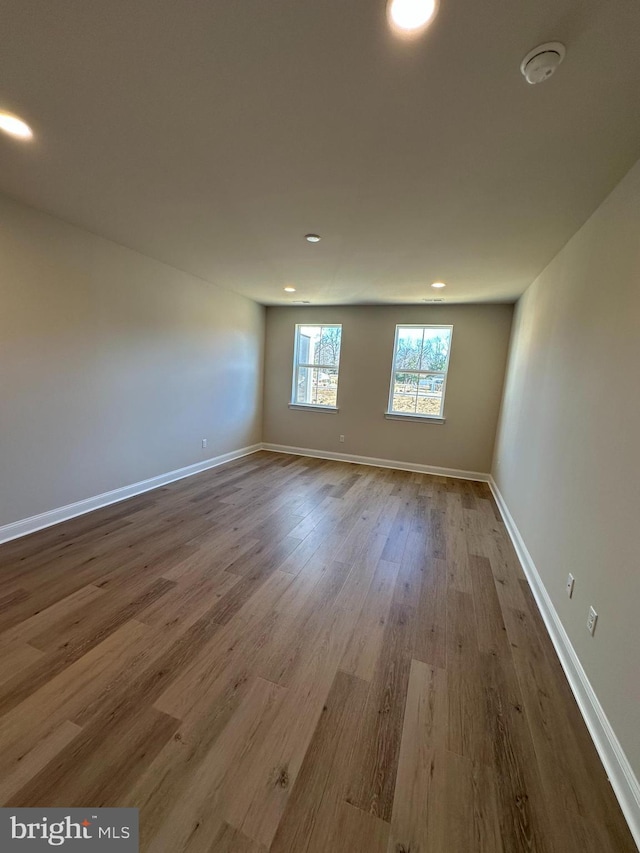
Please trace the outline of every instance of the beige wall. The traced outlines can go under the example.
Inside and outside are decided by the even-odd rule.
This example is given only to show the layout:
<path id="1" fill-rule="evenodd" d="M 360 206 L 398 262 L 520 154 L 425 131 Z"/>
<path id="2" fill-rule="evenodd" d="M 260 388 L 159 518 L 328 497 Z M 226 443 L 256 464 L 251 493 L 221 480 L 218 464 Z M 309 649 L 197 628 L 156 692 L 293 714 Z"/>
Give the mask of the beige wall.
<path id="1" fill-rule="evenodd" d="M 250 301 L 36 211 L 0 197 L 0 526 L 260 441 L 264 309 Z M 208 450 L 200 449 L 203 437 L 208 438 Z"/>
<path id="2" fill-rule="evenodd" d="M 640 777 L 640 560 L 638 555 L 640 496 L 640 162 L 525 293 L 518 306 L 493 474 L 575 649 L 636 774 Z M 594 638 L 585 629 L 589 604 L 600 614 Z M 564 588 L 568 572 L 576 577 L 574 597 L 569 601 Z"/>
<path id="3" fill-rule="evenodd" d="M 376 306 L 267 308 L 263 440 L 269 443 L 480 472 L 489 472 L 504 376 L 512 314 L 512 305 L 459 305 L 455 306 Z M 403 323 L 452 324 L 454 328 L 445 406 L 446 424 L 388 420 L 383 417 L 388 401 L 395 326 Z M 289 410 L 295 323 L 313 323 L 343 323 L 343 331 L 337 414 Z M 345 435 L 345 443 L 339 443 L 339 434 Z"/>

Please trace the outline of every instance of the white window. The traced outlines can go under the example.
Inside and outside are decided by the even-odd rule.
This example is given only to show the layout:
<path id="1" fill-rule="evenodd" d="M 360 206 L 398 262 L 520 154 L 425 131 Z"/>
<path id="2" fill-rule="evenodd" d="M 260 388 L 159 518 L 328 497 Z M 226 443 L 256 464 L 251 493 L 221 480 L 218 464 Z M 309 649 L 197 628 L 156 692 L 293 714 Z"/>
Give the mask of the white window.
<path id="1" fill-rule="evenodd" d="M 394 416 L 400 416 L 443 419 L 444 415 L 444 404 L 453 326 L 397 325 L 396 330 L 388 414 Z"/>
<path id="2" fill-rule="evenodd" d="M 295 326 L 295 343 L 291 405 L 308 406 L 329 409 L 337 409 L 337 396 L 342 325 L 306 325 L 300 324 Z"/>

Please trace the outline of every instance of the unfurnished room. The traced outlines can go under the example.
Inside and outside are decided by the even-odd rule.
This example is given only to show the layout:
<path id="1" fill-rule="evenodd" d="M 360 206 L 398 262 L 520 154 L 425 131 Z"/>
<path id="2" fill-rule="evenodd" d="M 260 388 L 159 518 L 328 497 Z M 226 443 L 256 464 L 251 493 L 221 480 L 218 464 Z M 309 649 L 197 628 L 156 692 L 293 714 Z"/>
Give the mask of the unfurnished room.
<path id="1" fill-rule="evenodd" d="M 0 0 L 0 730 L 0 853 L 612 853 L 640 851 L 640 121 L 640 0 L 322 0 L 135 0 Z"/>

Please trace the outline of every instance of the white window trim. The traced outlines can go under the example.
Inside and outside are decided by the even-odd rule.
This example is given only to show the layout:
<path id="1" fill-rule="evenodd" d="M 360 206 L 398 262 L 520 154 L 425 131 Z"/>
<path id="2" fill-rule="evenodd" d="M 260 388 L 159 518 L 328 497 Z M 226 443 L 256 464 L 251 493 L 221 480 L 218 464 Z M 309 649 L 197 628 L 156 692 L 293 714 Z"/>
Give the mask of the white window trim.
<path id="1" fill-rule="evenodd" d="M 405 421 L 428 422 L 440 424 L 444 424 L 446 422 L 446 418 L 442 416 L 432 415 L 423 415 L 416 413 L 402 413 L 387 411 L 384 414 L 385 418 L 392 420 L 401 420 Z"/>
<path id="2" fill-rule="evenodd" d="M 289 409 L 296 409 L 304 411 L 319 411 L 333 413 L 339 412 L 338 406 L 308 403 L 295 403 L 298 378 L 300 368 L 325 369 L 338 370 L 338 388 L 336 394 L 336 404 L 339 391 L 340 360 L 337 365 L 298 363 L 298 344 L 299 340 L 298 329 L 305 326 L 312 327 L 327 327 L 340 329 L 340 355 L 341 353 L 342 331 L 342 323 L 296 323 L 294 329 L 294 352 L 292 378 L 291 395 L 289 405 Z"/>
<path id="3" fill-rule="evenodd" d="M 319 411 L 329 413 L 336 413 L 340 410 L 338 407 L 322 405 L 323 404 L 303 404 L 289 403 L 288 407 L 293 410 L 310 411 Z"/>
<path id="4" fill-rule="evenodd" d="M 392 357 L 392 366 L 387 410 L 384 414 L 386 418 L 396 420 L 412 420 L 417 422 L 446 423 L 445 413 L 446 392 L 453 334 L 453 325 L 433 324 L 424 323 L 418 324 L 402 324 L 396 324 Z M 414 412 L 404 413 L 393 410 L 393 401 L 394 379 L 396 372 L 396 358 L 399 328 L 440 329 L 446 329 L 450 330 L 449 347 L 445 368 L 439 371 L 425 370 L 407 370 L 406 373 L 414 373 L 422 375 L 444 375 L 442 391 L 442 407 L 440 415 L 424 415 Z"/>

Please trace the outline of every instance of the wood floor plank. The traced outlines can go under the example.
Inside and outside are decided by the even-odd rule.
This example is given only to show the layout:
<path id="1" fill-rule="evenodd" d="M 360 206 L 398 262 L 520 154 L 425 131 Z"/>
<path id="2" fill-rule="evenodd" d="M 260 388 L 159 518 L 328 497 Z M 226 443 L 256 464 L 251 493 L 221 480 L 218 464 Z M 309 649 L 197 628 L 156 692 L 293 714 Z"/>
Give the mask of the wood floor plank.
<path id="1" fill-rule="evenodd" d="M 447 525 L 446 518 L 446 510 L 433 508 L 430 510 L 428 544 L 428 554 L 432 557 L 442 559 L 447 558 L 447 542 L 446 529 Z"/>
<path id="2" fill-rule="evenodd" d="M 204 853 L 267 853 L 267 848 L 262 845 L 258 844 L 239 831 L 228 825 L 223 823 L 211 842 L 210 846 L 205 849 L 203 848 Z M 196 853 L 196 849 L 190 844 L 185 849 L 185 853 Z"/>
<path id="3" fill-rule="evenodd" d="M 527 717 L 512 661 L 499 656 L 483 653 L 480 659 L 480 670 L 485 687 L 487 706 L 487 720 L 490 727 L 489 737 L 493 747 L 491 767 L 495 781 L 501 837 L 505 848 L 510 851 L 535 851 L 539 853 L 550 853 L 558 847 L 552 833 L 548 833 L 551 816 L 543 787 Z"/>
<path id="4" fill-rule="evenodd" d="M 253 668 L 257 650 L 264 646 L 276 622 L 274 605 L 294 579 L 289 573 L 274 572 L 262 586 L 260 595 L 248 599 L 232 619 L 225 623 L 205 645 L 197 650 L 192 659 L 174 679 L 154 702 L 154 706 L 165 713 L 183 720 L 199 705 L 205 706 L 211 696 L 217 696 L 220 679 L 233 678 L 234 669 L 237 674 L 246 674 L 248 660 Z M 218 625 L 215 618 L 217 605 L 207 618 Z"/>
<path id="5" fill-rule="evenodd" d="M 95 698 L 104 695 L 112 680 L 149 646 L 152 636 L 151 628 L 131 620 L 30 695 L 10 711 L 0 716 L 0 773 L 10 773 L 23 754 L 66 719 L 70 719 Z"/>
<path id="6" fill-rule="evenodd" d="M 193 551 L 182 560 L 176 561 L 162 573 L 162 577 L 186 584 L 196 582 L 212 575 L 217 575 L 221 573 L 245 554 L 255 548 L 260 543 L 256 538 L 246 537 L 241 530 L 224 534 L 208 535 L 192 540 Z"/>
<path id="7" fill-rule="evenodd" d="M 347 801 L 359 809 L 381 818 L 387 822 L 391 820 L 402 727 L 415 633 L 416 614 L 412 608 L 394 601 L 391 606 L 382 644 L 382 650 L 371 685 L 358 736 L 356 758 L 351 775 Z"/>
<path id="8" fill-rule="evenodd" d="M 4 714 L 20 704 L 25 699 L 95 647 L 147 606 L 173 588 L 173 582 L 160 579 L 143 591 L 139 596 L 110 611 L 90 614 L 88 618 L 70 626 L 68 633 L 65 626 L 62 633 L 57 633 L 57 626 L 53 628 L 54 633 L 51 639 L 48 631 L 44 636 L 35 637 L 31 642 L 43 651 L 47 651 L 46 646 L 53 643 L 51 650 L 39 658 L 30 666 L 16 675 L 0 687 L 0 714 Z"/>
<path id="9" fill-rule="evenodd" d="M 75 724 L 65 720 L 61 725 L 50 732 L 25 753 L 19 756 L 19 761 L 12 771 L 0 777 L 0 804 L 5 805 L 10 797 L 14 795 L 26 785 L 52 761 L 81 731 L 81 727 Z"/>
<path id="10" fill-rule="evenodd" d="M 371 681 L 380 655 L 388 614 L 390 609 L 399 568 L 399 564 L 380 560 L 368 591 L 362 610 L 353 630 L 350 641 L 340 664 L 341 669 L 364 681 Z"/>
<path id="11" fill-rule="evenodd" d="M 190 776 L 184 782 L 174 803 L 148 844 L 149 853 L 159 853 L 164 850 L 199 849 L 206 851 L 210 846 L 206 824 L 216 812 L 215 804 L 224 798 L 233 796 L 233 784 L 229 783 L 226 790 L 222 790 L 226 777 L 243 755 L 250 750 L 256 737 L 260 736 L 262 723 L 265 716 L 273 716 L 277 711 L 287 689 L 258 678 L 253 680 L 237 709 L 210 749 L 192 769 Z M 200 837 L 196 845 L 196 835 Z"/>
<path id="12" fill-rule="evenodd" d="M 120 804 L 131 782 L 152 760 L 154 756 L 177 730 L 180 722 L 149 707 L 133 709 L 128 715 L 99 718 L 80 733 L 38 773 L 17 792 L 9 798 L 7 804 L 14 807 L 40 806 L 55 807 L 113 807 Z"/>
<path id="13" fill-rule="evenodd" d="M 159 625 L 158 630 L 149 633 L 149 642 L 129 663 L 125 671 L 117 672 L 108 683 L 108 690 L 87 700 L 77 712 L 70 712 L 70 719 L 82 726 L 92 723 L 109 709 L 113 713 L 124 714 L 129 706 L 145 703 L 152 704 L 176 678 L 199 651 L 207 645 L 215 634 L 221 630 L 221 626 L 210 618 L 210 613 L 206 612 L 198 618 L 199 612 L 192 610 L 188 618 L 180 621 L 180 633 L 167 629 L 166 625 Z"/>
<path id="14" fill-rule="evenodd" d="M 406 546 L 407 539 L 411 530 L 413 511 L 411 500 L 407 498 L 401 499 L 399 495 L 392 495 L 399 499 L 398 509 L 389 530 L 387 541 L 385 548 L 382 554 L 382 558 L 390 562 L 400 562 Z"/>
<path id="15" fill-rule="evenodd" d="M 447 647 L 446 666 L 448 677 L 449 707 L 449 723 L 447 731 L 447 748 L 456 753 L 480 764 L 491 765 L 494 745 L 490 741 L 491 730 L 487 718 L 487 711 L 480 662 L 480 657 L 473 599 L 471 595 L 450 588 L 447 595 L 446 611 L 447 615 Z"/>
<path id="16" fill-rule="evenodd" d="M 305 666 L 298 667 L 292 678 L 281 712 L 265 736 L 263 742 L 253 755 L 248 753 L 245 777 L 250 773 L 255 784 L 247 787 L 247 794 L 238 813 L 229 817 L 229 822 L 250 837 L 267 846 L 271 844 L 301 766 L 337 671 L 338 664 L 344 652 L 352 624 L 352 616 L 347 608 L 338 608 L 330 623 L 318 637 L 318 641 L 310 646 L 310 656 Z M 237 815 L 244 812 L 241 826 Z"/>
<path id="17" fill-rule="evenodd" d="M 504 853 L 633 853 L 634 843 L 558 660 L 487 483 L 262 451 L 0 546 L 0 803 L 12 805 L 120 805 L 140 808 L 141 853 Z"/>
<path id="18" fill-rule="evenodd" d="M 451 752 L 445 754 L 446 770 L 444 843 L 441 848 L 449 853 L 510 853 L 503 845 L 498 815 L 498 801 L 495 780 L 492 769 Z"/>
<path id="19" fill-rule="evenodd" d="M 251 676 L 246 671 L 219 679 L 207 702 L 196 706 L 196 711 L 181 722 L 179 728 L 146 768 L 135 779 L 123 797 L 123 803 L 140 809 L 141 831 L 144 849 L 157 832 L 199 765 L 204 760 L 241 706 L 251 683 Z M 210 829 L 222 822 L 222 810 L 207 819 L 207 825 Z"/>
<path id="20" fill-rule="evenodd" d="M 352 568 L 340 562 L 334 561 L 325 565 L 311 595 L 306 599 L 297 614 L 290 618 L 279 610 L 279 623 L 273 635 L 273 640 L 268 647 L 268 659 L 259 664 L 259 670 L 264 678 L 285 685 L 289 684 L 297 671 L 303 666 L 312 654 L 311 647 L 318 642 L 318 634 L 324 630 L 335 604 L 336 599 Z"/>
<path id="21" fill-rule="evenodd" d="M 332 827 L 336 823 L 342 799 L 340 790 L 337 797 L 331 799 L 332 811 L 328 813 L 329 798 L 327 788 L 334 788 L 341 774 L 339 765 L 349 761 L 348 753 L 353 746 L 354 723 L 360 717 L 368 692 L 368 684 L 344 672 L 338 672 L 322 710 L 320 718 L 271 848 L 271 853 L 306 853 L 310 845 L 315 849 L 331 849 L 330 838 Z"/>
<path id="22" fill-rule="evenodd" d="M 12 681 L 44 655 L 44 652 L 26 643 L 15 642 L 10 644 L 4 644 L 0 649 L 0 686 L 8 681 Z"/>
<path id="23" fill-rule="evenodd" d="M 448 721 L 446 671 L 429 666 L 414 659 L 411 664 L 401 742 L 388 848 L 390 853 L 400 850 L 412 851 L 445 850 L 446 846 L 446 753 L 445 746 Z"/>
<path id="24" fill-rule="evenodd" d="M 413 652 L 413 657 L 443 669 L 446 665 L 446 609 L 447 565 L 445 561 L 434 557 L 428 557 L 423 569 L 418 601 Z"/>
<path id="25" fill-rule="evenodd" d="M 509 657 L 511 652 L 502 610 L 494 582 L 494 577 L 489 559 L 475 555 L 469 555 L 469 572 L 471 577 L 478 644 L 479 651 L 494 654 L 499 654 Z"/>
<path id="26" fill-rule="evenodd" d="M 43 610 L 20 622 L 12 628 L 2 633 L 0 640 L 1 644 L 23 641 L 28 642 L 29 639 L 46 630 L 63 619 L 69 614 L 83 609 L 92 601 L 105 594 L 103 590 L 93 585 L 89 584 L 62 598 Z"/>
<path id="27" fill-rule="evenodd" d="M 400 565 L 394 592 L 394 601 L 410 606 L 417 606 L 420 595 L 424 571 L 428 561 L 427 550 L 427 538 L 425 533 L 410 529 L 405 539 L 404 548 L 400 557 L 397 561 Z"/>
<path id="28" fill-rule="evenodd" d="M 346 802 L 342 802 L 337 820 L 337 824 L 331 836 L 331 845 L 330 850 L 334 853 L 351 853 L 356 850 L 368 853 L 386 853 L 388 840 L 389 826 L 386 822 L 371 814 L 365 813 Z M 319 849 L 313 853 L 320 853 Z"/>
<path id="29" fill-rule="evenodd" d="M 447 520 L 445 531 L 447 561 L 448 584 L 459 591 L 472 593 L 472 582 L 469 567 L 468 546 L 465 534 L 464 516 L 463 511 L 465 504 L 464 500 L 466 492 L 459 494 L 447 494 L 446 507 Z"/>
<path id="30" fill-rule="evenodd" d="M 226 624 L 260 588 L 266 580 L 270 576 L 298 545 L 300 540 L 291 537 L 287 537 L 281 541 L 265 546 L 261 543 L 251 550 L 250 555 L 241 559 L 241 567 L 233 563 L 227 568 L 229 572 L 234 573 L 234 565 L 239 570 L 235 572 L 241 576 L 241 581 L 230 589 L 219 601 L 214 618 L 222 624 Z"/>

